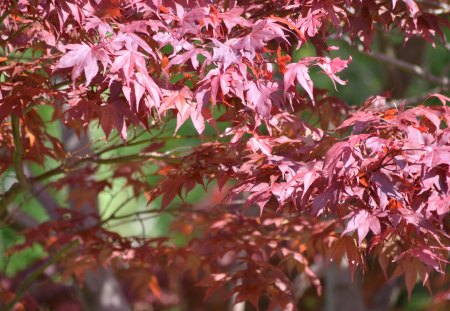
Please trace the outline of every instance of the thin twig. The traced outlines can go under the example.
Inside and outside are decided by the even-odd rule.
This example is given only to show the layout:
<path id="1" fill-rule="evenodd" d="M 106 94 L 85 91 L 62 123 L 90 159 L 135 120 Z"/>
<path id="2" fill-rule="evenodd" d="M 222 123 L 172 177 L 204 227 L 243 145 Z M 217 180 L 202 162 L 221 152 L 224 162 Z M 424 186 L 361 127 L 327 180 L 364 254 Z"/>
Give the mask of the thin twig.
<path id="1" fill-rule="evenodd" d="M 156 160 L 163 161 L 168 163 L 177 164 L 181 163 L 181 158 L 173 155 L 157 153 L 153 152 L 141 153 L 123 156 L 108 158 L 100 158 L 96 155 L 79 158 L 74 162 L 66 161 L 66 163 L 61 164 L 55 168 L 48 171 L 38 176 L 30 178 L 26 181 L 29 186 L 33 183 L 45 180 L 59 174 L 62 174 L 68 171 L 73 170 L 86 163 L 92 163 L 100 165 L 126 163 L 136 161 Z M 1 196 L 0 205 L 0 219 L 2 219 L 6 214 L 7 207 L 17 195 L 19 195 L 25 188 L 20 181 L 12 185 L 12 187 Z"/>

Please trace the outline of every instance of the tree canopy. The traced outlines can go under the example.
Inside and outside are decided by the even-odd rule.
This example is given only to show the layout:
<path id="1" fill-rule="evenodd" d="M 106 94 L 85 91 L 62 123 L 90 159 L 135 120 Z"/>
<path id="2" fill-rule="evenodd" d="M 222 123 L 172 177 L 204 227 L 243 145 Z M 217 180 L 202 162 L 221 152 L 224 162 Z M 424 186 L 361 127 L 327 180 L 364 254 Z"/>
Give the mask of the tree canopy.
<path id="1" fill-rule="evenodd" d="M 0 3 L 0 208 L 2 252 L 0 279 L 0 306 L 10 310 L 68 310 L 162 310 L 173 306 L 181 310 L 230 310 L 239 305 L 262 310 L 313 310 L 306 298 L 322 296 L 331 282 L 326 269 L 347 267 L 352 278 L 368 281 L 372 292 L 380 292 L 401 276 L 409 296 L 419 280 L 434 296 L 430 303 L 437 311 L 448 303 L 450 282 L 447 266 L 450 248 L 450 167 L 449 48 L 448 42 L 450 5 L 443 1 L 402 0 L 382 1 L 356 0 L 7 0 Z M 363 298 L 366 310 L 375 310 L 375 297 Z M 444 52 L 425 63 L 429 48 Z M 105 299 L 102 284 L 110 284 L 112 296 Z M 22 264 L 13 262 L 22 256 Z"/>

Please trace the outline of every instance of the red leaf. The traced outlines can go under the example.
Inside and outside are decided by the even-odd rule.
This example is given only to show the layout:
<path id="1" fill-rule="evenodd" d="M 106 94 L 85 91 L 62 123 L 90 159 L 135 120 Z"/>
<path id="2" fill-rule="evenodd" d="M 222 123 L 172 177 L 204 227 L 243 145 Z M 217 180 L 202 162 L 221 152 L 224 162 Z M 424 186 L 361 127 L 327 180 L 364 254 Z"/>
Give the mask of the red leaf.
<path id="1" fill-rule="evenodd" d="M 417 261 L 413 260 L 412 259 L 408 265 L 407 264 L 407 269 L 405 273 L 405 283 L 407 288 L 409 301 L 411 298 L 411 294 L 414 287 L 417 281 L 418 272 Z"/>
<path id="2" fill-rule="evenodd" d="M 303 33 L 291 22 L 285 19 L 278 17 L 272 15 L 271 17 L 270 15 L 270 19 L 272 19 L 278 22 L 282 23 L 286 25 L 291 29 L 295 31 L 301 39 L 305 42 L 307 41 Z"/>
<path id="3" fill-rule="evenodd" d="M 119 17 L 121 16 L 120 5 L 119 0 L 101 0 L 101 2 L 97 5 L 97 9 L 95 13 L 100 17 L 103 18 L 110 18 Z"/>

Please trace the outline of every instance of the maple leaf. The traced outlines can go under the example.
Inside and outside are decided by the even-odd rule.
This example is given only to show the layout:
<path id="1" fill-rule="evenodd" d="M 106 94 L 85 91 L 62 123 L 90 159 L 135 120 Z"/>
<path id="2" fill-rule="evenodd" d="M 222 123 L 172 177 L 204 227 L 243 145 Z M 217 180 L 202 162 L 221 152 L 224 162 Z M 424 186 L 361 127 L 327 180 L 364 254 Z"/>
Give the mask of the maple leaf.
<path id="1" fill-rule="evenodd" d="M 259 51 L 265 46 L 265 42 L 278 36 L 271 30 L 267 28 L 267 20 L 262 20 L 252 27 L 252 30 L 250 34 L 243 37 L 237 40 L 233 45 L 236 49 L 250 49 L 254 51 Z"/>
<path id="2" fill-rule="evenodd" d="M 102 37 L 106 37 L 109 32 L 109 34 L 113 33 L 113 29 L 108 23 L 103 20 L 102 20 L 95 16 L 93 16 L 86 19 L 86 29 L 88 30 L 96 28 Z"/>
<path id="3" fill-rule="evenodd" d="M 357 230 L 358 234 L 358 242 L 359 246 L 367 235 L 369 231 L 369 229 L 376 235 L 380 234 L 381 228 L 380 222 L 377 215 L 370 214 L 364 210 L 360 210 L 355 213 L 351 218 L 347 225 L 346 229 L 343 231 L 342 235 Z"/>
<path id="4" fill-rule="evenodd" d="M 270 156 L 272 151 L 272 148 L 268 142 L 258 137 L 253 137 L 248 141 L 247 145 L 248 144 L 251 150 L 253 150 L 253 152 L 260 150 L 266 155 Z"/>
<path id="5" fill-rule="evenodd" d="M 291 63 L 286 66 L 286 71 L 284 75 L 284 91 L 285 97 L 289 88 L 293 83 L 296 79 L 305 90 L 308 94 L 312 101 L 314 102 L 313 91 L 313 83 L 310 77 L 308 71 L 308 67 L 304 64 L 300 62 L 296 63 Z"/>
<path id="6" fill-rule="evenodd" d="M 341 71 L 347 67 L 349 62 L 351 62 L 352 58 L 350 56 L 348 60 L 342 60 L 340 57 L 332 59 L 325 57 L 320 59 L 318 66 L 323 69 L 324 73 L 328 75 L 331 78 L 335 88 L 336 90 L 336 86 L 335 82 L 340 83 L 338 84 L 345 85 L 346 81 L 341 80 L 340 78 L 336 76 L 336 72 L 337 73 Z"/>
<path id="7" fill-rule="evenodd" d="M 449 164 L 450 162 L 450 146 L 437 146 L 433 148 L 432 148 L 428 154 L 426 156 L 423 161 L 423 163 L 428 165 L 430 167 L 434 167 L 440 164 Z"/>
<path id="8" fill-rule="evenodd" d="M 398 200 L 402 200 L 403 198 L 400 192 L 396 189 L 395 184 L 391 178 L 387 175 L 381 172 L 374 172 L 371 177 L 371 181 L 376 184 L 378 190 L 383 193 Z"/>
<path id="9" fill-rule="evenodd" d="M 137 109 L 139 109 L 139 100 L 142 96 L 144 94 L 144 90 L 148 91 L 149 97 L 148 96 L 145 101 L 146 105 L 150 110 L 152 107 L 159 108 L 161 104 L 162 91 L 158 85 L 154 81 L 147 73 L 138 72 L 134 75 L 136 76 L 136 81 L 134 81 L 136 101 L 137 105 Z"/>
<path id="10" fill-rule="evenodd" d="M 211 60 L 212 61 L 218 61 L 222 63 L 223 63 L 223 70 L 225 71 L 231 64 L 235 63 L 237 64 L 241 62 L 241 57 L 238 55 L 236 53 L 232 48 L 232 47 L 226 44 L 227 43 L 223 44 L 215 39 L 213 39 L 213 44 L 214 42 L 215 46 L 213 49 L 213 56 Z"/>
<path id="11" fill-rule="evenodd" d="M 219 18 L 221 18 L 227 29 L 229 33 L 230 33 L 233 28 L 237 25 L 246 27 L 250 26 L 250 22 L 245 19 L 241 16 L 244 12 L 244 9 L 240 7 L 235 7 L 230 10 L 225 12 L 220 12 L 219 14 Z"/>
<path id="12" fill-rule="evenodd" d="M 320 9 L 318 10 L 310 10 L 305 18 L 299 18 L 298 22 L 297 22 L 300 26 L 300 31 L 301 29 L 302 33 L 306 33 L 309 37 L 313 37 L 315 36 L 322 25 L 322 20 L 321 20 L 324 14 Z"/>
<path id="13" fill-rule="evenodd" d="M 353 281 L 354 273 L 358 265 L 364 266 L 364 261 L 361 253 L 356 244 L 356 241 L 352 237 L 348 236 L 343 236 L 334 243 L 331 249 L 331 256 L 336 262 L 340 263 L 343 257 L 343 254 L 347 256 L 350 269 L 351 273 L 351 277 Z"/>
<path id="14" fill-rule="evenodd" d="M 393 277 L 404 275 L 409 295 L 419 277 L 427 287 L 433 273 L 444 273 L 448 263 L 448 215 L 450 208 L 450 112 L 447 95 L 433 94 L 443 106 L 390 109 L 386 96 L 371 97 L 336 129 L 349 110 L 329 90 L 314 88 L 310 75 L 313 65 L 332 80 L 333 85 L 347 83 L 338 76 L 352 60 L 323 56 L 336 49 L 328 40 L 347 35 L 352 43 L 362 41 L 368 51 L 375 32 L 391 29 L 406 40 L 416 35 L 432 42 L 448 28 L 448 21 L 428 5 L 412 0 L 372 1 L 350 0 L 267 1 L 153 0 L 66 0 L 38 1 L 20 0 L 0 8 L 2 27 L 0 66 L 0 173 L 21 175 L 21 168 L 37 162 L 43 167 L 42 175 L 27 176 L 0 195 L 0 210 L 13 221 L 15 214 L 8 204 L 24 201 L 15 196 L 29 183 L 38 200 L 41 193 L 51 197 L 56 189 L 75 209 L 49 210 L 49 204 L 42 204 L 51 219 L 34 230 L 17 232 L 25 237 L 25 247 L 39 243 L 52 262 L 52 270 L 41 275 L 42 289 L 31 284 L 33 291 L 12 292 L 28 273 L 0 277 L 15 299 L 20 299 L 24 308 L 41 308 L 39 290 L 48 292 L 48 282 L 72 292 L 74 287 L 66 282 L 74 274 L 81 286 L 94 268 L 105 267 L 114 274 L 123 289 L 131 284 L 130 306 L 144 300 L 169 308 L 186 305 L 186 298 L 197 301 L 199 308 L 211 309 L 217 298 L 250 301 L 256 309 L 269 297 L 266 309 L 294 310 L 298 302 L 291 283 L 306 277 L 320 290 L 320 278 L 312 271 L 328 256 L 337 261 L 346 257 L 352 274 L 374 252 L 385 275 L 394 270 Z M 157 239 L 127 231 L 127 238 L 105 228 L 137 219 L 144 229 L 148 225 L 141 212 L 153 217 L 168 212 L 173 218 L 171 229 L 186 242 L 173 244 L 173 236 Z M 144 192 L 155 209 L 123 212 L 106 210 L 110 204 L 98 204 L 98 198 L 112 191 L 117 180 L 134 191 L 129 199 L 137 199 Z M 72 150 L 66 132 L 74 131 L 82 141 L 96 121 L 107 136 L 107 147 L 99 141 L 88 141 Z M 202 301 L 195 292 L 183 296 L 173 289 L 192 287 L 201 277 L 212 304 Z M 316 55 L 291 63 L 292 55 L 308 38 Z M 55 60 L 55 69 L 71 69 L 73 83 L 68 85 L 57 76 L 48 78 Z M 185 197 L 198 185 L 210 192 L 198 203 Z M 61 137 L 48 135 L 49 124 L 57 122 L 68 129 Z M 74 240 L 79 244 L 68 256 L 57 256 L 63 247 Z M 53 112 L 49 122 L 43 120 L 39 106 L 48 106 Z M 190 118 L 195 128 L 194 134 L 180 127 Z M 298 95 L 297 84 L 306 91 L 306 99 Z M 124 142 L 109 136 L 115 128 Z M 216 129 L 205 134 L 205 121 Z M 46 157 L 58 162 L 48 168 Z M 16 60 L 25 51 L 32 57 Z M 86 83 L 75 83 L 84 74 Z M 183 143 L 183 151 L 172 148 Z M 171 125 L 176 118 L 175 135 Z M 64 54 L 52 55 L 59 48 Z M 42 181 L 44 189 L 36 189 Z"/>
<path id="15" fill-rule="evenodd" d="M 283 28 L 279 25 L 268 20 L 262 20 L 253 26 L 251 33 L 234 41 L 232 45 L 233 50 L 239 51 L 241 55 L 252 63 L 257 52 L 261 52 L 266 44 L 266 42 L 278 37 L 285 38 Z"/>
<path id="16" fill-rule="evenodd" d="M 142 73 L 146 75 L 147 71 L 144 55 L 140 52 L 127 50 L 120 50 L 117 54 L 113 64 L 112 63 L 111 70 L 113 72 L 122 71 L 124 75 L 126 83 L 130 83 L 132 80 L 132 76 L 134 73 L 135 68 Z"/>
<path id="17" fill-rule="evenodd" d="M 179 54 L 172 58 L 165 69 L 164 68 L 165 72 L 169 71 L 170 67 L 174 65 L 183 65 L 186 61 L 190 59 L 192 64 L 193 69 L 197 69 L 199 65 L 198 55 L 203 55 L 206 59 L 210 59 L 211 57 L 210 53 L 207 51 L 203 49 L 192 48 L 185 52 L 186 53 Z"/>
<path id="18" fill-rule="evenodd" d="M 160 115 L 166 111 L 170 109 L 177 109 L 177 125 L 175 131 L 176 132 L 186 120 L 190 117 L 192 112 L 195 108 L 192 99 L 193 95 L 189 88 L 185 86 L 180 90 L 173 91 L 171 90 L 163 90 L 164 99 L 158 111 Z M 201 118 L 201 113 L 197 111 L 193 118 L 194 123 L 198 129 L 203 129 L 197 122 L 203 122 L 203 118 Z"/>
<path id="19" fill-rule="evenodd" d="M 270 98 L 270 93 L 269 89 L 265 87 L 259 81 L 255 82 L 251 81 L 248 83 L 248 87 L 246 95 L 247 102 L 249 103 L 251 108 L 255 110 L 261 117 L 265 118 L 269 117 L 272 104 Z"/>
<path id="20" fill-rule="evenodd" d="M 157 59 L 156 55 L 153 50 L 146 41 L 136 34 L 132 32 L 122 32 L 117 35 L 111 43 L 112 47 L 116 50 L 120 50 L 123 46 L 129 51 L 137 52 L 139 47 L 141 48 L 155 59 Z"/>
<path id="21" fill-rule="evenodd" d="M 107 138 L 108 138 L 113 128 L 117 129 L 123 140 L 126 140 L 127 136 L 127 126 L 125 120 L 125 114 L 123 113 L 123 109 L 120 109 L 120 104 L 116 103 L 112 103 L 102 107 L 101 112 L 100 124 Z"/>
<path id="22" fill-rule="evenodd" d="M 406 5 L 411 14 L 414 16 L 419 12 L 419 8 L 417 4 L 416 4 L 414 0 L 403 0 L 403 1 Z M 395 2 L 396 4 L 397 0 L 393 0 L 393 5 L 395 8 Z"/>
<path id="23" fill-rule="evenodd" d="M 73 82 L 80 76 L 82 71 L 84 71 L 86 79 L 86 85 L 89 85 L 92 79 L 97 75 L 99 68 L 97 62 L 100 61 L 103 63 L 103 66 L 106 70 L 106 64 L 111 62 L 107 52 L 103 47 L 97 45 L 95 46 L 90 46 L 84 43 L 80 44 L 69 44 L 65 47 L 71 51 L 62 56 L 57 65 L 56 68 L 69 68 L 73 67 L 71 76 Z"/>
<path id="24" fill-rule="evenodd" d="M 329 204 L 334 204 L 336 201 L 339 194 L 339 192 L 335 185 L 333 185 L 321 193 L 316 196 L 313 201 L 311 214 L 315 215 L 319 215 L 323 214 L 326 208 L 327 208 Z"/>
<path id="25" fill-rule="evenodd" d="M 110 18 L 119 17 L 121 16 L 120 5 L 119 0 L 102 0 L 97 4 L 95 13 L 100 17 L 103 18 Z"/>
<path id="26" fill-rule="evenodd" d="M 271 16 L 270 19 L 282 23 L 286 25 L 297 34 L 298 34 L 299 38 L 300 38 L 304 41 L 306 41 L 306 39 L 302 31 L 299 29 L 290 21 L 289 20 L 274 16 Z M 282 36 L 283 38 L 285 37 L 283 36 Z"/>

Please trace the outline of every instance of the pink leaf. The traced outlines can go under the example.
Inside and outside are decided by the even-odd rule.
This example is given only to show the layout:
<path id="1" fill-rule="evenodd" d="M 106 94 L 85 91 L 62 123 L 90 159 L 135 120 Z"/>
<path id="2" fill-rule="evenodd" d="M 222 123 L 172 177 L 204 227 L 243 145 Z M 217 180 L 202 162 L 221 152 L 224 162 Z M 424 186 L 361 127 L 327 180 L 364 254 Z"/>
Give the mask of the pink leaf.
<path id="1" fill-rule="evenodd" d="M 263 88 L 260 89 L 257 84 L 250 80 L 246 96 L 246 98 L 252 109 L 254 109 L 261 117 L 265 118 L 269 117 L 271 108 L 271 104 L 267 90 Z"/>
<path id="2" fill-rule="evenodd" d="M 252 137 L 248 142 L 248 145 L 250 149 L 254 152 L 261 150 L 262 153 L 268 156 L 270 156 L 272 151 L 272 147 L 263 139 L 261 139 L 256 137 Z"/>
<path id="3" fill-rule="evenodd" d="M 284 92 L 285 94 L 294 81 L 296 79 L 304 89 L 305 89 L 312 101 L 314 101 L 313 92 L 313 83 L 308 73 L 308 69 L 305 64 L 298 63 L 296 64 L 290 64 L 286 66 L 287 70 L 284 76 Z"/>
<path id="4" fill-rule="evenodd" d="M 348 63 L 350 63 L 352 59 L 350 56 L 348 60 L 342 60 L 340 57 L 332 59 L 325 57 L 321 59 L 321 60 L 318 64 L 319 67 L 321 67 L 325 74 L 326 74 L 331 78 L 335 88 L 336 88 L 336 86 L 335 82 L 340 83 L 338 84 L 345 85 L 346 81 L 341 80 L 340 78 L 336 76 L 336 72 L 337 73 L 341 71 L 347 67 Z"/>
<path id="5" fill-rule="evenodd" d="M 416 15 L 419 11 L 419 7 L 418 6 L 415 2 L 416 1 L 410 0 L 403 0 L 403 1 L 407 6 L 409 10 L 412 15 Z"/>
<path id="6" fill-rule="evenodd" d="M 250 22 L 241 17 L 242 13 L 244 13 L 244 9 L 239 7 L 235 7 L 229 11 L 223 13 L 219 13 L 219 17 L 222 18 L 223 21 L 229 33 L 236 25 L 245 26 L 249 26 Z"/>
<path id="7" fill-rule="evenodd" d="M 366 210 L 361 210 L 356 212 L 354 216 L 349 221 L 346 228 L 342 234 L 345 234 L 357 230 L 358 234 L 358 244 L 362 245 L 361 244 L 364 239 L 367 235 L 370 228 L 374 233 L 379 234 L 380 232 L 380 224 L 378 218 L 374 216 L 369 214 Z"/>
<path id="8" fill-rule="evenodd" d="M 105 68 L 106 63 L 110 63 L 109 57 L 106 51 L 102 48 L 98 46 L 91 46 L 84 44 L 70 44 L 65 47 L 71 51 L 64 55 L 59 61 L 56 68 L 68 68 L 73 67 L 72 72 L 72 80 L 74 81 L 80 76 L 82 71 L 84 71 L 86 79 L 86 85 L 89 85 L 92 79 L 97 75 L 99 68 L 97 62 L 99 59 L 103 64 Z"/>
<path id="9" fill-rule="evenodd" d="M 212 40 L 216 47 L 213 48 L 213 56 L 212 61 L 217 61 L 223 63 L 223 70 L 225 71 L 231 64 L 236 63 L 240 63 L 241 61 L 241 57 L 237 55 L 235 51 L 229 46 L 221 43 L 215 39 L 212 39 Z"/>
<path id="10" fill-rule="evenodd" d="M 162 93 L 160 88 L 159 87 L 150 76 L 146 73 L 139 72 L 137 73 L 136 74 L 137 82 L 139 82 L 139 84 L 143 86 L 148 93 L 150 97 L 151 101 L 147 100 L 146 102 L 149 109 L 153 108 L 157 108 L 161 105 L 161 101 Z M 138 93 L 136 93 L 136 98 L 138 97 Z"/>
<path id="11" fill-rule="evenodd" d="M 135 67 L 142 73 L 147 74 L 147 70 L 144 57 L 140 52 L 134 51 L 125 50 L 117 52 L 117 56 L 111 68 L 112 72 L 122 71 L 125 77 L 125 81 L 128 83 L 131 82 L 131 78 L 134 72 Z"/>

